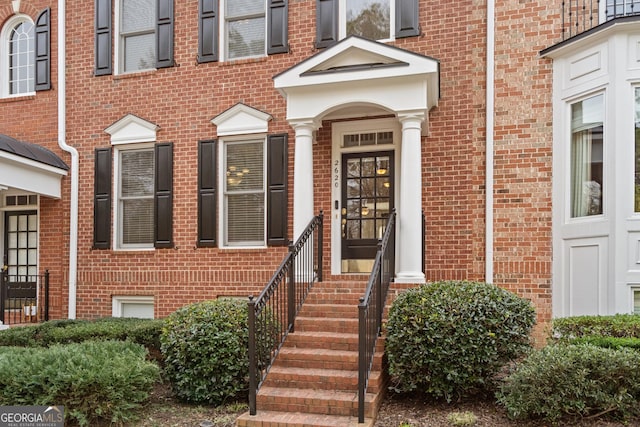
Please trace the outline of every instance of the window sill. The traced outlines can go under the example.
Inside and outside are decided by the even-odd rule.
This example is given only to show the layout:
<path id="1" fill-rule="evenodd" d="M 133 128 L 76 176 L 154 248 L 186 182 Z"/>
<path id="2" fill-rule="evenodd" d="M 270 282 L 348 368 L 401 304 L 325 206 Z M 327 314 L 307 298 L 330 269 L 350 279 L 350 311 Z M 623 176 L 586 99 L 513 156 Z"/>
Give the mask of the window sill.
<path id="1" fill-rule="evenodd" d="M 157 71 L 157 69 L 149 69 L 147 70 L 135 71 L 119 74 L 114 74 L 113 77 L 114 80 L 121 80 L 134 78 L 139 77 L 144 77 L 146 76 L 155 74 Z"/>
<path id="2" fill-rule="evenodd" d="M 253 64 L 266 62 L 269 56 L 262 56 L 260 57 L 232 59 L 219 62 L 220 66 L 233 66 L 249 64 Z"/>
<path id="3" fill-rule="evenodd" d="M 0 103 L 7 103 L 24 101 L 37 99 L 36 98 L 35 92 L 32 93 L 16 95 L 12 95 L 7 97 L 0 98 Z"/>

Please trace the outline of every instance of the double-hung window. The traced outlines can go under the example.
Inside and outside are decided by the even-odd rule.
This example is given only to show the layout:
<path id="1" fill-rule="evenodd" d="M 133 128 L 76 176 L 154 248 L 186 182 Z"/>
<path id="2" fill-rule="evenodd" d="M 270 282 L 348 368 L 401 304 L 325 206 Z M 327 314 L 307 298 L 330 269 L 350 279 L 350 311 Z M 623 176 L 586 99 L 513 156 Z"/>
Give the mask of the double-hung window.
<path id="1" fill-rule="evenodd" d="M 118 150 L 118 174 L 117 178 L 118 184 L 118 204 L 117 209 L 118 215 L 118 227 L 117 246 L 124 249 L 129 248 L 152 248 L 154 241 L 154 154 L 153 147 L 146 148 Z"/>
<path id="2" fill-rule="evenodd" d="M 156 13 L 155 0 L 120 0 L 120 43 L 119 48 L 121 64 L 121 72 L 129 72 L 155 68 L 156 60 L 155 33 Z"/>
<path id="3" fill-rule="evenodd" d="M 570 185 L 570 210 L 572 218 L 603 214 L 603 171 L 604 141 L 603 137 L 604 107 L 604 96 L 600 94 L 575 103 L 571 105 L 571 146 Z"/>
<path id="4" fill-rule="evenodd" d="M 225 25 L 224 34 L 226 54 L 228 59 L 233 59 L 251 57 L 264 56 L 266 51 L 265 42 L 266 35 L 265 28 L 265 0 L 227 0 L 225 3 Z"/>
<path id="5" fill-rule="evenodd" d="M 117 62 L 116 73 L 125 73 L 169 67 L 174 66 L 174 0 L 115 0 L 95 0 L 94 46 L 95 50 L 95 75 L 109 75 L 113 73 L 112 46 L 115 44 Z M 113 25 L 112 16 L 116 16 L 115 25 Z M 115 15 L 112 9 L 115 4 Z"/>
<path id="6" fill-rule="evenodd" d="M 288 0 L 199 0 L 199 35 L 198 62 L 202 63 L 223 60 L 260 57 L 273 54 L 288 52 Z"/>
<path id="7" fill-rule="evenodd" d="M 265 207 L 266 203 L 265 194 L 265 143 L 264 139 L 228 142 L 224 143 L 224 171 L 223 182 L 224 188 L 223 209 L 225 217 L 224 246 L 264 246 L 266 237 L 265 232 Z"/>

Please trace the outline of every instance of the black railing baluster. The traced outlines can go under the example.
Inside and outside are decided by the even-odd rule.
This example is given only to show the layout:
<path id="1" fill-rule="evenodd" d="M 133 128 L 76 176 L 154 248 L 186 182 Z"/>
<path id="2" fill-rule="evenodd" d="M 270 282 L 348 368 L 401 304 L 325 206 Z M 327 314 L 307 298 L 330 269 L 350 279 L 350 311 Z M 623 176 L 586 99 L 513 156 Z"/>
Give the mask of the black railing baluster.
<path id="1" fill-rule="evenodd" d="M 294 332 L 295 318 L 314 282 L 322 280 L 322 245 L 323 215 L 322 211 L 309 224 L 295 243 L 290 245 L 284 260 L 260 295 L 255 299 L 251 296 L 248 303 L 249 317 L 249 406 L 251 416 L 257 414 L 257 393 L 288 334 Z M 313 264 L 317 258 L 318 265 Z"/>
<path id="2" fill-rule="evenodd" d="M 377 338 L 381 334 L 383 313 L 390 282 L 395 273 L 395 224 L 396 214 L 394 210 L 389 217 L 383 238 L 379 244 L 372 270 L 364 295 L 361 299 L 358 307 L 359 315 L 359 338 L 358 401 L 358 423 L 364 423 L 366 394 L 369 376 L 373 363 Z"/>

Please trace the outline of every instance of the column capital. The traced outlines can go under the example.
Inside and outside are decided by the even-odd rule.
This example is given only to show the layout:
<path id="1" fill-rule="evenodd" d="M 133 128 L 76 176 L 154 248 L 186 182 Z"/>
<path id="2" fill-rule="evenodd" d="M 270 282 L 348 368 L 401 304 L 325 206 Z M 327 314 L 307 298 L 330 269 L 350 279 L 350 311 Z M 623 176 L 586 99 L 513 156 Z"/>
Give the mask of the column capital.
<path id="1" fill-rule="evenodd" d="M 308 132 L 312 132 L 318 130 L 320 126 L 317 120 L 313 119 L 297 119 L 293 120 L 288 120 L 290 125 L 296 132 L 296 134 L 301 133 Z"/>
<path id="2" fill-rule="evenodd" d="M 428 136 L 428 112 L 421 109 L 419 110 L 401 111 L 397 112 L 397 116 L 399 121 L 402 125 L 403 130 L 414 129 L 420 129 L 422 136 Z"/>

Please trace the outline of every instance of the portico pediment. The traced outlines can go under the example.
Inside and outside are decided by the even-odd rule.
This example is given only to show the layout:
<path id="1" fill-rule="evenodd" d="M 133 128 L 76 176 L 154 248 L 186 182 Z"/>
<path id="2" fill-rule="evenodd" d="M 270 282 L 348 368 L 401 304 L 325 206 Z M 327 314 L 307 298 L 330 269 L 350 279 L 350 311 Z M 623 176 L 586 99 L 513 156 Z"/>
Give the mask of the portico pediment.
<path id="1" fill-rule="evenodd" d="M 336 110 L 344 111 L 352 106 L 355 116 L 364 106 L 376 108 L 384 112 L 398 114 L 409 111 L 426 113 L 439 102 L 439 61 L 433 58 L 385 44 L 355 36 L 351 36 L 303 61 L 274 77 L 274 87 L 287 99 L 287 118 L 291 123 L 308 120 L 318 122 Z"/>

